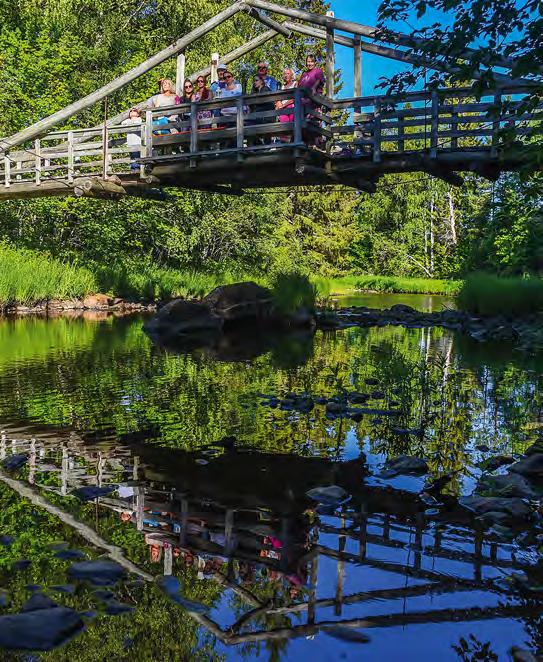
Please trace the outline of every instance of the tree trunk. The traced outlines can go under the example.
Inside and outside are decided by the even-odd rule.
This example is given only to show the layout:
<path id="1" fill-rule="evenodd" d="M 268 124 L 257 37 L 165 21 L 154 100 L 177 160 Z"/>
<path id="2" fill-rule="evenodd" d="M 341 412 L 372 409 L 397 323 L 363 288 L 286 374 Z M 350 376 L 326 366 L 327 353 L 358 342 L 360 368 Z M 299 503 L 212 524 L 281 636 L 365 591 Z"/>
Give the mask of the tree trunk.
<path id="1" fill-rule="evenodd" d="M 454 202 L 452 192 L 450 187 L 447 193 L 447 197 L 449 206 L 449 224 L 450 228 L 451 242 L 453 245 L 457 245 L 456 217 L 455 210 Z"/>

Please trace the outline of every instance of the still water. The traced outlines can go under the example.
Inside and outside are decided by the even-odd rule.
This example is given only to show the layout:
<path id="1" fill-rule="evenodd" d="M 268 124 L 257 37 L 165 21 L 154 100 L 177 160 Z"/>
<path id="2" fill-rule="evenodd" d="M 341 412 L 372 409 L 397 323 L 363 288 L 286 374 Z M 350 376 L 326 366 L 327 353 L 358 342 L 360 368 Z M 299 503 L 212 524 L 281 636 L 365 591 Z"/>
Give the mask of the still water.
<path id="1" fill-rule="evenodd" d="M 510 578 L 513 572 L 537 572 L 538 550 L 522 538 L 491 532 L 457 505 L 456 496 L 470 494 L 481 472 L 477 464 L 491 455 L 520 453 L 537 438 L 543 423 L 542 400 L 543 364 L 503 346 L 481 345 L 441 329 L 355 329 L 278 338 L 237 338 L 208 349 L 158 348 L 142 333 L 142 318 L 107 319 L 0 320 L 0 457 L 24 453 L 29 460 L 20 470 L 0 472 L 0 574 L 0 615 L 19 613 L 32 594 L 45 594 L 58 604 L 85 614 L 69 635 L 61 634 L 51 652 L 9 654 L 1 659 L 78 660 L 506 660 L 512 645 L 543 653 L 542 592 L 526 594 Z M 307 393 L 318 399 L 355 392 L 372 394 L 368 406 L 396 415 L 373 413 L 358 421 L 329 415 L 322 404 L 305 411 L 268 406 L 271 397 Z M 77 577 L 72 564 L 106 555 L 120 563 L 128 574 L 112 587 Z M 385 459 L 407 453 L 428 459 L 431 477 L 380 478 Z M 311 488 L 338 484 L 348 493 L 342 503 L 320 505 L 305 494 Z M 421 497 L 425 482 L 446 475 L 451 477 L 439 498 Z M 99 498 L 83 489 L 101 487 Z"/>

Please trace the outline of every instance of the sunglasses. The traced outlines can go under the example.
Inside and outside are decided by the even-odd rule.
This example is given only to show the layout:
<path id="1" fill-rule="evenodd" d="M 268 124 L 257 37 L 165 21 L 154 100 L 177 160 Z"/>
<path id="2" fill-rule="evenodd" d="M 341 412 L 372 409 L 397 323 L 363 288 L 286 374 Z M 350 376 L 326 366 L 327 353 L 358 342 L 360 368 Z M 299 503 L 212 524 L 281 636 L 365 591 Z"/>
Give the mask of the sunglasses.
<path id="1" fill-rule="evenodd" d="M 197 79 L 197 83 L 205 83 L 205 79 Z"/>
<path id="2" fill-rule="evenodd" d="M 262 67 L 258 67 L 258 70 L 261 71 L 267 71 L 268 69 L 268 67 L 264 66 Z"/>
<path id="3" fill-rule="evenodd" d="M 188 84 L 184 86 L 186 90 L 187 89 L 192 89 L 193 87 L 193 85 L 190 85 Z"/>
<path id="4" fill-rule="evenodd" d="M 227 75 L 226 74 L 225 79 L 230 80 L 228 79 L 233 79 L 233 76 L 231 75 Z"/>

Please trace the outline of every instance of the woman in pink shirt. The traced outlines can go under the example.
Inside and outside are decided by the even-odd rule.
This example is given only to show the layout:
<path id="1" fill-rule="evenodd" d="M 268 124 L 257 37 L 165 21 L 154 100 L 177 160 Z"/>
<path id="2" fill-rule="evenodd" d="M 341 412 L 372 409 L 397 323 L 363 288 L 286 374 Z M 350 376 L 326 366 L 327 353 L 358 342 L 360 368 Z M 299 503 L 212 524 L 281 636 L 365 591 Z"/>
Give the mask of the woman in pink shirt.
<path id="1" fill-rule="evenodd" d="M 309 54 L 306 58 L 306 70 L 301 76 L 298 83 L 298 88 L 306 90 L 311 94 L 322 95 L 325 85 L 325 76 L 323 70 L 317 66 L 316 56 Z M 307 110 L 317 110 L 321 107 L 311 99 L 304 97 L 301 101 Z M 306 131 L 305 141 L 309 145 L 316 145 L 319 139 L 317 135 L 312 131 Z M 310 122 L 318 124 L 318 121 L 310 114 L 306 116 Z"/>

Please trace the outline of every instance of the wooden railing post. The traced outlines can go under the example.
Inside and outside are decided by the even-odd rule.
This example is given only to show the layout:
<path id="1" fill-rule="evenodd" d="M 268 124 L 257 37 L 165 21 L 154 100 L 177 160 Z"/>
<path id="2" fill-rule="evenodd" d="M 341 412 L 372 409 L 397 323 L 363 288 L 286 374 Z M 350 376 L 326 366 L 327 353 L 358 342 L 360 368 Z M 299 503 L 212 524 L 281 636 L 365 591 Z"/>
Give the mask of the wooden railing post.
<path id="1" fill-rule="evenodd" d="M 107 180 L 108 174 L 108 127 L 106 122 L 104 122 L 103 133 L 103 146 L 102 144 L 103 150 L 102 154 L 103 156 L 103 165 L 102 170 L 103 178 Z"/>
<path id="2" fill-rule="evenodd" d="M 398 118 L 398 152 L 404 152 L 405 148 L 405 129 L 404 118 L 400 115 Z"/>
<path id="3" fill-rule="evenodd" d="M 458 139 L 455 135 L 451 140 L 451 148 L 453 149 L 457 149 L 458 147 Z M 458 130 L 458 121 L 453 121 L 451 127 L 451 131 L 455 134 Z M 457 120 L 458 118 L 458 112 L 456 111 L 452 111 L 452 118 L 453 120 Z"/>
<path id="4" fill-rule="evenodd" d="M 376 99 L 374 106 L 374 135 L 373 158 L 374 162 L 381 162 L 381 104 L 380 99 Z"/>
<path id="5" fill-rule="evenodd" d="M 73 132 L 69 131 L 68 134 L 68 156 L 67 173 L 67 177 L 68 183 L 73 183 L 74 177 L 74 137 Z"/>
<path id="6" fill-rule="evenodd" d="M 333 11 L 329 11 L 326 15 L 330 20 L 327 25 L 326 30 L 326 90 L 327 96 L 331 99 L 333 99 L 335 94 L 335 39 L 333 19 L 334 19 L 335 15 Z"/>
<path id="7" fill-rule="evenodd" d="M 300 144 L 303 139 L 303 98 L 301 89 L 296 89 L 295 92 L 294 123 L 294 144 Z"/>
<path id="8" fill-rule="evenodd" d="M 6 155 L 4 158 L 4 183 L 5 187 L 10 187 L 11 185 L 11 162 L 9 156 Z"/>
<path id="9" fill-rule="evenodd" d="M 361 39 L 358 34 L 354 39 L 354 96 L 358 98 L 362 96 L 362 60 Z M 360 114 L 361 112 L 361 106 L 354 106 L 354 112 Z M 355 122 L 357 121 L 356 114 L 355 116 Z"/>
<path id="10" fill-rule="evenodd" d="M 153 154 L 153 112 L 149 109 L 146 113 L 145 123 L 144 144 L 142 149 L 144 157 L 150 158 Z M 141 163 L 140 172 L 140 176 L 143 178 L 145 175 L 145 166 Z"/>
<path id="11" fill-rule="evenodd" d="M 190 132 L 190 153 L 193 154 L 197 153 L 198 149 L 198 114 L 197 107 L 196 103 L 191 103 L 190 108 L 190 123 L 191 127 Z M 195 167 L 196 165 L 195 160 L 191 159 L 190 162 L 190 167 Z"/>
<path id="12" fill-rule="evenodd" d="M 431 108 L 431 130 L 430 153 L 430 158 L 437 158 L 438 137 L 439 121 L 439 100 L 438 93 L 434 90 L 431 94 L 432 105 Z"/>
<path id="13" fill-rule="evenodd" d="M 35 181 L 36 185 L 41 185 L 41 141 L 37 138 L 34 143 L 35 163 Z"/>
<path id="14" fill-rule="evenodd" d="M 490 154 L 492 158 L 497 157 L 498 152 L 499 134 L 501 114 L 501 92 L 497 92 L 494 96 L 494 106 L 495 118 L 492 124 L 491 149 Z"/>
<path id="15" fill-rule="evenodd" d="M 236 119 L 236 146 L 239 151 L 243 151 L 244 147 L 244 123 L 243 102 L 243 98 L 239 96 L 236 100 L 236 106 L 237 110 Z M 238 151 L 238 160 L 241 154 Z"/>
<path id="16" fill-rule="evenodd" d="M 181 97 L 184 91 L 184 87 L 186 64 L 186 59 L 185 52 L 181 51 L 177 57 L 176 68 L 176 94 Z"/>

